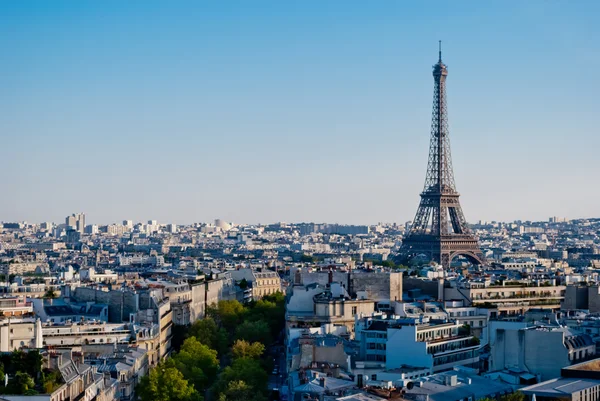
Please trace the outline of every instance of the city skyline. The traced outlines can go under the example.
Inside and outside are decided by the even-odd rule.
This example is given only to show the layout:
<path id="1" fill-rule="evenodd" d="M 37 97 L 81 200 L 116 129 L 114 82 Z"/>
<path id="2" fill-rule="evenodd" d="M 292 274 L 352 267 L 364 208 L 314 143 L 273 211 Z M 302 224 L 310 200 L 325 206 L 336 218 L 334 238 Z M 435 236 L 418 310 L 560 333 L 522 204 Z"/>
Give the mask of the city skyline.
<path id="1" fill-rule="evenodd" d="M 0 205 L 0 221 L 59 221 L 74 211 L 85 210 L 93 223 L 156 220 L 181 224 L 220 218 L 241 223 L 319 221 L 349 224 L 412 220 L 422 186 L 430 126 L 431 92 L 430 68 L 437 58 L 437 39 L 444 40 L 444 59 L 452 76 L 448 84 L 451 141 L 458 186 L 467 221 L 543 220 L 555 215 L 570 218 L 597 217 L 598 188 L 592 184 L 600 172 L 592 161 L 599 143 L 594 117 L 599 103 L 593 96 L 599 80 L 587 77 L 589 67 L 599 60 L 598 44 L 591 40 L 598 31 L 593 18 L 600 6 L 591 1 L 568 6 L 544 2 L 505 6 L 467 3 L 430 11 L 429 7 L 390 4 L 367 7 L 356 2 L 309 3 L 292 6 L 263 1 L 259 7 L 210 5 L 170 7 L 150 3 L 143 10 L 113 2 L 108 9 L 59 1 L 60 6 L 32 8 L 21 5 L 2 5 L 0 45 L 7 60 L 0 68 L 5 95 L 0 102 L 5 112 L 0 121 L 7 170 Z M 502 31 L 501 17 L 511 19 L 511 32 Z M 257 18 L 240 18 L 250 12 Z"/>

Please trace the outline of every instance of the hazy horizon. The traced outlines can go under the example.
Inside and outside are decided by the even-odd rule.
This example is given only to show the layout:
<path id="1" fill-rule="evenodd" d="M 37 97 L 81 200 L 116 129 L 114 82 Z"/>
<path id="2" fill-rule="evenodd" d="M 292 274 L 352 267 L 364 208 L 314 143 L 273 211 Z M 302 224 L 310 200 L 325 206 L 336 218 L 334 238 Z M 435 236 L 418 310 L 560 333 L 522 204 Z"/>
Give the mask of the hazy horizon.
<path id="1" fill-rule="evenodd" d="M 448 67 L 448 105 L 454 174 L 467 221 L 542 221 L 553 215 L 573 219 L 600 216 L 600 167 L 596 161 L 600 142 L 596 118 L 600 104 L 596 95 L 600 82 L 593 69 L 600 61 L 599 27 L 600 3 L 589 0 L 572 4 L 545 1 L 515 2 L 430 2 L 424 3 L 339 1 L 290 3 L 273 1 L 200 3 L 130 2 L 23 1 L 0 4 L 0 88 L 0 130 L 4 170 L 0 200 L 0 221 L 62 222 L 67 215 L 84 210 L 88 223 L 107 224 L 129 219 L 187 224 L 219 218 L 238 223 L 314 221 L 347 224 L 403 223 L 414 218 L 425 178 L 429 141 L 433 84 L 431 67 L 437 60 L 437 40 L 443 40 L 443 58 Z"/>

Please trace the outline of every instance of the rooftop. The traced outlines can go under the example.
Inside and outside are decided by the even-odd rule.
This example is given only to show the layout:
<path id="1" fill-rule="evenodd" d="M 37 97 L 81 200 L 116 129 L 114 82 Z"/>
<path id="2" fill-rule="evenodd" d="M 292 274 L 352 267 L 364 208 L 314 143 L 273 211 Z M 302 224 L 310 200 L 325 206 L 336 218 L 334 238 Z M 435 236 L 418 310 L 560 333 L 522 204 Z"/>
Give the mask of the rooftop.
<path id="1" fill-rule="evenodd" d="M 536 396 L 559 397 L 562 395 L 567 395 L 597 386 L 600 386 L 600 380 L 576 378 L 568 378 L 560 377 L 520 389 L 524 394 L 529 395 L 535 394 Z"/>

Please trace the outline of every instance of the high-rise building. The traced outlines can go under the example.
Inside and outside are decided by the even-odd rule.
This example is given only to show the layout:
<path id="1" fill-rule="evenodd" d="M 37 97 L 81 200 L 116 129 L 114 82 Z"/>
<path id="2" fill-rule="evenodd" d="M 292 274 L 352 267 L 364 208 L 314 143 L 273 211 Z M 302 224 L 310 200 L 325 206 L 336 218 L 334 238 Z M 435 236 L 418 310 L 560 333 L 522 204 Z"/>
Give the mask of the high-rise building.
<path id="1" fill-rule="evenodd" d="M 99 231 L 99 229 L 97 225 L 87 225 L 85 228 L 85 233 L 87 234 L 94 235 L 98 233 Z"/>
<path id="2" fill-rule="evenodd" d="M 66 217 L 65 222 L 65 223 L 67 227 L 71 227 L 76 230 L 80 233 L 84 233 L 85 225 L 85 214 L 83 213 L 77 213 Z"/>

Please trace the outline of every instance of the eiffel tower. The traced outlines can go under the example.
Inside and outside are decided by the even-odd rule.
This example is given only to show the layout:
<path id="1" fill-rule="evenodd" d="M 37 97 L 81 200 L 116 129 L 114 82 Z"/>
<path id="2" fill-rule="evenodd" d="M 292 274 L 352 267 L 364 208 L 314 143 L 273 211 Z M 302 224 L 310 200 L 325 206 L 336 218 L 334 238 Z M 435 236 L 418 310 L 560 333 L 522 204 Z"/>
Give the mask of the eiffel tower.
<path id="1" fill-rule="evenodd" d="M 425 183 L 421 198 L 420 204 L 413 223 L 408 234 L 403 241 L 400 253 L 404 256 L 409 258 L 423 253 L 432 260 L 441 264 L 444 268 L 448 268 L 452 259 L 459 254 L 476 264 L 484 264 L 484 258 L 479 246 L 477 238 L 470 231 L 459 202 L 459 194 L 456 189 L 451 158 L 446 100 L 446 90 L 445 83 L 448 72 L 447 67 L 442 61 L 441 44 L 440 40 L 439 57 L 438 63 L 433 66 L 433 75 L 435 83 L 429 156 Z"/>

